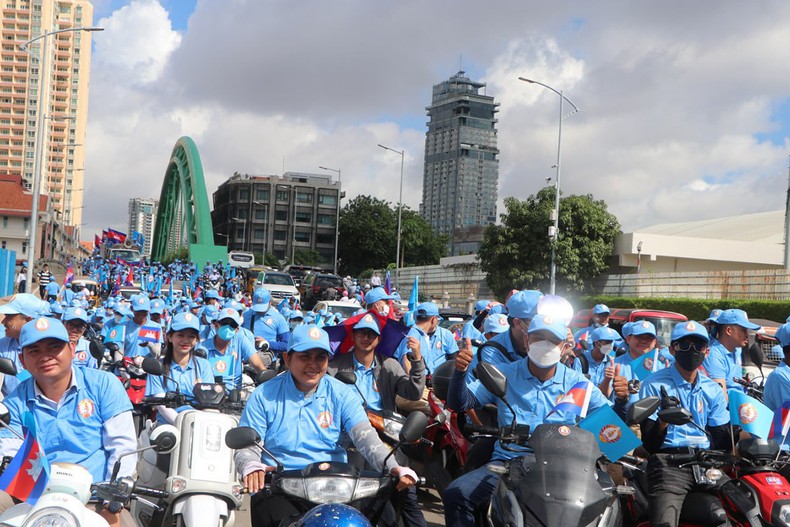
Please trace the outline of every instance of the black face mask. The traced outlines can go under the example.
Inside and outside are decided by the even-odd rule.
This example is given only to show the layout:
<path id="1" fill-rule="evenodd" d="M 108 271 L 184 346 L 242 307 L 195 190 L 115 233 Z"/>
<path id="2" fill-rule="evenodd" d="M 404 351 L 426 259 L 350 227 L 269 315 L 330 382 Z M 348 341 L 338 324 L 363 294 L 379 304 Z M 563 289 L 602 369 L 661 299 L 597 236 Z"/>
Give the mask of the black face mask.
<path id="1" fill-rule="evenodd" d="M 704 361 L 705 357 L 705 353 L 701 351 L 682 351 L 676 350 L 675 355 L 675 359 L 682 368 L 687 371 L 692 371 L 697 369 Z"/>

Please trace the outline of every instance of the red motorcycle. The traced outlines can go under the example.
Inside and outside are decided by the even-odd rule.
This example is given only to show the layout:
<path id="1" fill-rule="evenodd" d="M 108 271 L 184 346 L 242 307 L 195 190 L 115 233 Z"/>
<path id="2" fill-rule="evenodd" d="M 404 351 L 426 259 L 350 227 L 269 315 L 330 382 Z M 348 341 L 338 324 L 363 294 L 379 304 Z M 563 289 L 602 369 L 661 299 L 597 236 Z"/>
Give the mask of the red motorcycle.
<path id="1" fill-rule="evenodd" d="M 148 410 L 143 403 L 143 399 L 145 396 L 147 380 L 147 375 L 142 367 L 144 356 L 138 356 L 136 357 L 125 357 L 115 365 L 116 375 L 122 383 L 133 406 L 133 418 L 136 432 L 139 435 L 143 428 L 148 417 Z"/>

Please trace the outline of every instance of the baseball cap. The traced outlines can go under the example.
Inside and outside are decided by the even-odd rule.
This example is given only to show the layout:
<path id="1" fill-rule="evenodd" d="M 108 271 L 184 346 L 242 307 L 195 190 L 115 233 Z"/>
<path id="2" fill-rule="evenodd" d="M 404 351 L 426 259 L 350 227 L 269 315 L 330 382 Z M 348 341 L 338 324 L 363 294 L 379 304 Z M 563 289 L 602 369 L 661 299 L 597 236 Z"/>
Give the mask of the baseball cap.
<path id="1" fill-rule="evenodd" d="M 145 311 L 150 312 L 151 308 L 151 303 L 149 298 L 145 295 L 139 294 L 132 297 L 132 310 L 136 312 L 137 311 Z"/>
<path id="2" fill-rule="evenodd" d="M 527 319 L 533 318 L 536 313 L 538 302 L 543 295 L 540 291 L 532 290 L 523 290 L 515 293 L 506 301 L 506 306 L 509 316 L 516 318 Z"/>
<path id="3" fill-rule="evenodd" d="M 198 317 L 191 313 L 179 313 L 174 316 L 170 325 L 170 331 L 179 331 L 185 329 L 192 329 L 199 332 L 199 324 Z"/>
<path id="4" fill-rule="evenodd" d="M 50 314 L 54 315 L 57 314 L 63 315 L 64 314 L 64 310 L 63 306 L 59 303 L 58 302 L 54 302 L 49 305 Z"/>
<path id="5" fill-rule="evenodd" d="M 209 322 L 215 321 L 219 313 L 219 309 L 214 305 L 208 305 L 203 308 L 202 314 L 206 319 Z"/>
<path id="6" fill-rule="evenodd" d="M 591 334 L 590 337 L 591 342 L 602 341 L 613 341 L 617 340 L 621 338 L 617 331 L 608 327 L 604 326 L 595 329 Z"/>
<path id="7" fill-rule="evenodd" d="M 721 313 L 716 320 L 716 324 L 723 325 L 737 325 L 747 329 L 756 330 L 760 329 L 762 326 L 749 322 L 746 312 L 740 309 L 729 309 L 721 312 Z"/>
<path id="8" fill-rule="evenodd" d="M 369 329 L 380 335 L 380 329 L 374 317 L 370 314 L 367 314 L 361 318 L 353 328 L 353 330 Z"/>
<path id="9" fill-rule="evenodd" d="M 205 298 L 206 300 L 211 299 L 215 299 L 219 300 L 220 298 L 219 292 L 217 290 L 211 289 L 213 290 L 210 290 L 206 293 Z"/>
<path id="10" fill-rule="evenodd" d="M 441 319 L 437 305 L 431 302 L 425 302 L 420 304 L 415 308 L 414 315 L 417 317 L 428 317 L 437 316 Z"/>
<path id="11" fill-rule="evenodd" d="M 84 309 L 80 308 L 73 308 L 73 307 L 65 310 L 63 317 L 63 321 L 80 320 L 86 323 L 90 322 L 89 321 L 87 313 Z"/>
<path id="12" fill-rule="evenodd" d="M 37 298 L 32 294 L 24 293 L 13 295 L 8 303 L 0 307 L 0 314 L 6 315 L 21 314 L 28 317 L 34 318 L 42 314 L 47 303 Z"/>
<path id="13" fill-rule="evenodd" d="M 593 315 L 606 314 L 610 314 L 611 312 L 609 308 L 604 304 L 598 304 L 593 307 L 593 312 L 592 310 Z"/>
<path id="14" fill-rule="evenodd" d="M 671 337 L 671 342 L 674 342 L 686 337 L 693 337 L 709 342 L 709 336 L 706 328 L 695 321 L 680 322 L 674 326 Z"/>
<path id="15" fill-rule="evenodd" d="M 234 321 L 237 325 L 241 325 L 241 318 L 239 314 L 235 309 L 231 308 L 223 308 L 219 313 L 216 319 L 217 321 L 221 321 L 226 319 L 230 319 Z"/>
<path id="16" fill-rule="evenodd" d="M 547 331 L 560 340 L 565 340 L 567 336 L 567 325 L 559 319 L 557 319 L 550 315 L 537 315 L 531 320 L 528 330 L 528 334 L 529 334 L 539 331 Z"/>
<path id="17" fill-rule="evenodd" d="M 269 309 L 269 305 L 271 301 L 271 294 L 269 290 L 261 287 L 255 290 L 253 296 L 253 301 L 252 310 L 259 312 L 264 312 Z"/>
<path id="18" fill-rule="evenodd" d="M 627 322 L 625 323 L 624 323 L 621 329 L 621 333 L 623 338 L 625 338 L 630 335 L 631 335 L 631 327 L 636 323 L 634 322 Z"/>
<path id="19" fill-rule="evenodd" d="M 489 315 L 485 320 L 483 327 L 483 334 L 494 333 L 502 333 L 508 330 L 509 326 L 507 320 L 507 316 L 503 314 L 496 314 L 492 315 Z"/>
<path id="20" fill-rule="evenodd" d="M 490 310 L 489 311 L 489 316 L 495 314 L 503 314 L 507 315 L 508 313 L 506 306 L 503 304 L 497 304 L 493 306 L 492 306 Z"/>
<path id="21" fill-rule="evenodd" d="M 289 315 L 289 320 L 301 319 L 305 319 L 303 313 L 299 310 L 293 310 Z"/>
<path id="22" fill-rule="evenodd" d="M 26 323 L 22 328 L 20 335 L 20 347 L 23 348 L 36 343 L 42 340 L 52 338 L 68 343 L 69 339 L 68 333 L 63 324 L 59 320 L 45 317 L 40 317 Z"/>
<path id="23" fill-rule="evenodd" d="M 633 336 L 648 334 L 654 337 L 657 335 L 655 327 L 651 322 L 645 320 L 633 322 L 630 328 L 630 334 Z"/>
<path id="24" fill-rule="evenodd" d="M 478 300 L 475 304 L 474 309 L 475 313 L 479 313 L 485 310 L 490 302 L 489 300 Z"/>
<path id="25" fill-rule="evenodd" d="M 153 299 L 150 303 L 151 308 L 150 309 L 150 313 L 155 314 L 163 314 L 165 306 L 164 301 L 160 299 Z"/>
<path id="26" fill-rule="evenodd" d="M 365 300 L 366 304 L 371 305 L 376 302 L 382 300 L 391 300 L 395 298 L 387 294 L 384 288 L 380 286 L 378 286 L 371 289 L 365 295 Z"/>
<path id="27" fill-rule="evenodd" d="M 717 308 L 711 311 L 708 318 L 705 320 L 708 321 L 717 322 L 718 316 L 722 314 L 722 310 Z"/>
<path id="28" fill-rule="evenodd" d="M 775 337 L 782 347 L 790 345 L 790 323 L 786 323 L 779 327 L 775 334 Z"/>
<path id="29" fill-rule="evenodd" d="M 319 349 L 325 351 L 330 355 L 333 355 L 330 347 L 328 334 L 323 330 L 314 325 L 304 325 L 297 326 L 292 332 L 289 339 L 288 348 L 289 352 L 305 352 L 314 349 Z"/>

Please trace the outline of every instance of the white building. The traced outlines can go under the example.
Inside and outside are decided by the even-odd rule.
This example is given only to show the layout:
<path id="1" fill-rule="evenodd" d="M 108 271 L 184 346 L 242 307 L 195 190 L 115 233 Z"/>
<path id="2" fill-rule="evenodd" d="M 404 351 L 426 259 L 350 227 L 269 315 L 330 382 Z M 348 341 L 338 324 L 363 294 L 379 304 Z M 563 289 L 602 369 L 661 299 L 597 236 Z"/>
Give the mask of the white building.
<path id="1" fill-rule="evenodd" d="M 158 207 L 158 200 L 146 198 L 134 198 L 129 200 L 129 219 L 127 236 L 131 238 L 132 232 L 137 231 L 141 233 L 144 238 L 143 255 L 150 257 L 152 249 L 152 242 Z"/>

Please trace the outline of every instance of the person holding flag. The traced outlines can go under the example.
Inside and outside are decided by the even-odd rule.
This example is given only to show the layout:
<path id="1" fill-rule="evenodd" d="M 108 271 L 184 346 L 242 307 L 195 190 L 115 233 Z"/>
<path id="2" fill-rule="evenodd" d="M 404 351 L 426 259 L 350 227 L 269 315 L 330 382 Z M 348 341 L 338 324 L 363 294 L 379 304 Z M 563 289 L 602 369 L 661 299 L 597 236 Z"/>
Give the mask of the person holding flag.
<path id="1" fill-rule="evenodd" d="M 786 323 L 779 327 L 775 334 L 775 337 L 783 349 L 784 355 L 783 359 L 773 371 L 768 375 L 764 386 L 763 403 L 773 411 L 782 407 L 784 403 L 790 401 L 790 363 L 790 323 Z"/>
<path id="2" fill-rule="evenodd" d="M 151 303 L 147 295 L 139 294 L 131 297 L 132 318 L 125 323 L 124 344 L 124 356 L 129 357 L 136 357 L 150 354 L 155 357 L 159 356 L 161 348 L 161 326 L 150 319 Z"/>
<path id="3" fill-rule="evenodd" d="M 640 424 L 644 447 L 651 455 L 648 460 L 647 471 L 650 524 L 654 526 L 677 526 L 685 497 L 695 483 L 692 466 L 682 466 L 674 461 L 672 455 L 680 452 L 688 453 L 690 448 L 722 450 L 729 450 L 733 442 L 730 427 L 730 418 L 724 393 L 715 381 L 699 373 L 698 369 L 709 354 L 709 336 L 705 327 L 694 321 L 677 323 L 672 332 L 670 344 L 675 356 L 674 365 L 650 375 L 641 385 L 639 398 L 654 396 L 661 397 L 661 410 L 678 405 L 691 412 L 694 423 L 683 425 L 671 425 L 660 420 L 658 412 Z"/>
<path id="4" fill-rule="evenodd" d="M 597 387 L 589 383 L 583 375 L 559 362 L 563 353 L 569 346 L 567 325 L 551 315 L 535 315 L 524 332 L 523 348 L 527 350 L 528 357 L 497 366 L 508 380 L 507 397 L 516 414 L 516 423 L 529 426 L 532 430 L 541 423 L 565 423 L 573 425 L 585 410 L 591 411 L 610 404 Z M 443 495 L 446 525 L 456 526 L 474 526 L 475 511 L 488 503 L 500 476 L 489 468 L 490 464 L 465 474 L 449 485 Z M 465 347 L 459 351 L 456 360 L 456 368 L 449 384 L 447 406 L 458 412 L 488 404 L 497 404 L 499 426 L 510 426 L 514 416 L 503 402 L 488 391 L 479 380 L 466 384 L 467 369 L 472 361 L 471 341 L 467 338 Z M 500 463 L 526 454 L 506 451 L 498 441 L 491 461 Z M 626 398 L 627 386 L 617 383 L 614 388 L 619 398 Z M 585 408 L 581 408 L 574 402 L 578 399 Z M 557 401 L 570 403 L 558 406 Z M 572 390 L 583 393 L 573 394 Z"/>
<path id="5" fill-rule="evenodd" d="M 628 345 L 628 352 L 615 358 L 614 365 L 619 368 L 617 375 L 623 376 L 626 382 L 642 382 L 653 373 L 667 367 L 666 363 L 660 360 L 659 351 L 656 347 L 657 341 L 655 326 L 650 321 L 643 320 L 632 323 L 629 333 L 625 338 Z M 630 394 L 628 406 L 639 399 L 637 386 L 634 392 Z"/>

